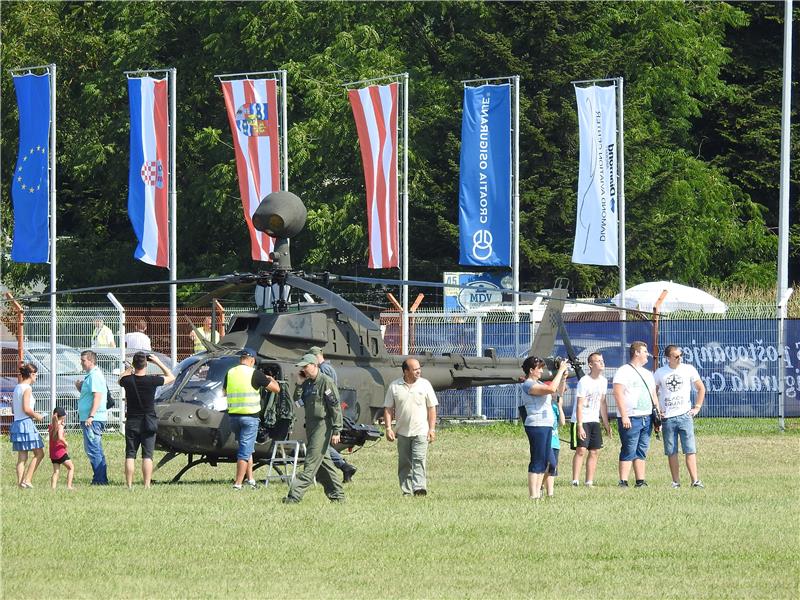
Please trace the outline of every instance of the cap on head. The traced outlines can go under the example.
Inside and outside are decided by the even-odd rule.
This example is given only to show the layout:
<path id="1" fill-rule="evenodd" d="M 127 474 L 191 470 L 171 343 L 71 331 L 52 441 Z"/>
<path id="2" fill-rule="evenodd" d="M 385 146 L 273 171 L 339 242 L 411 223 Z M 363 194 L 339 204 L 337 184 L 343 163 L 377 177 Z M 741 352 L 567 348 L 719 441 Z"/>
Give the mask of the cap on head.
<path id="1" fill-rule="evenodd" d="M 313 346 L 309 349 L 308 353 L 316 356 L 324 354 L 323 353 L 322 348 L 318 346 Z"/>
<path id="2" fill-rule="evenodd" d="M 300 367 L 304 367 L 308 365 L 317 365 L 316 355 L 308 353 L 303 356 L 299 362 L 294 365 Z"/>
<path id="3" fill-rule="evenodd" d="M 54 409 L 53 413 L 57 416 L 62 417 L 66 416 L 66 412 L 65 408 L 58 406 Z"/>
<path id="4" fill-rule="evenodd" d="M 256 351 L 251 348 L 247 347 L 246 347 L 238 352 L 237 351 L 237 356 L 242 357 L 248 357 L 255 358 L 257 355 Z"/>

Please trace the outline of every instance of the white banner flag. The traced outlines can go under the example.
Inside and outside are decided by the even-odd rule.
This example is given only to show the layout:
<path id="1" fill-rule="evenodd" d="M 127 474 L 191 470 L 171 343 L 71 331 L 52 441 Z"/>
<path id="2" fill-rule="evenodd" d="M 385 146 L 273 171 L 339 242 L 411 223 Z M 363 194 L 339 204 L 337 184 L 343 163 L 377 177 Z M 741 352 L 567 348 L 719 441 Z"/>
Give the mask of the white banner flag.
<path id="1" fill-rule="evenodd" d="M 614 266 L 618 265 L 618 224 L 617 167 L 616 86 L 575 87 L 577 100 L 580 140 L 579 172 L 576 229 L 572 261 L 576 263 Z"/>

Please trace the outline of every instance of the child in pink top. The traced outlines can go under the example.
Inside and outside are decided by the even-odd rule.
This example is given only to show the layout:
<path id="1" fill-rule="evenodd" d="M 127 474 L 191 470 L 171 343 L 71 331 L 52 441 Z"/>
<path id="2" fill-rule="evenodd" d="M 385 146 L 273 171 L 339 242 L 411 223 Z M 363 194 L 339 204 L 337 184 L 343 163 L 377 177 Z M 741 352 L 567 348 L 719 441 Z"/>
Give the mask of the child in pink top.
<path id="1" fill-rule="evenodd" d="M 49 451 L 50 457 L 53 467 L 53 473 L 51 477 L 51 489 L 56 489 L 60 473 L 60 469 L 62 464 L 67 468 L 67 489 L 72 490 L 73 488 L 74 466 L 67 452 L 67 444 L 65 436 L 65 428 L 66 412 L 63 407 L 56 407 L 53 412 L 49 429 Z"/>

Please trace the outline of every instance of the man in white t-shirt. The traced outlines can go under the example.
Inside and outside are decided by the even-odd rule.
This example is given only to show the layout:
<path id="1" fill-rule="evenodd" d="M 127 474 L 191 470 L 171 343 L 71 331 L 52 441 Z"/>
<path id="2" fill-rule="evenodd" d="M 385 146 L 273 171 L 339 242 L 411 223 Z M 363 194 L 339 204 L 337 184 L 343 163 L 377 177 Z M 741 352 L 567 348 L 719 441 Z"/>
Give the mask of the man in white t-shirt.
<path id="1" fill-rule="evenodd" d="M 700 410 L 704 401 L 705 386 L 694 366 L 681 363 L 682 355 L 681 349 L 674 345 L 670 345 L 664 350 L 669 364 L 658 369 L 655 374 L 660 410 L 663 418 L 662 431 L 665 454 L 668 458 L 673 488 L 680 488 L 678 450 L 678 438 L 685 457 L 686 466 L 694 488 L 704 488 L 698 476 L 696 457 L 696 449 L 693 420 Z M 692 387 L 696 390 L 695 404 L 691 403 Z"/>
<path id="2" fill-rule="evenodd" d="M 606 398 L 608 383 L 606 378 L 602 374 L 605 368 L 603 355 L 594 351 L 588 358 L 589 374 L 583 376 L 578 382 L 575 405 L 572 413 L 570 429 L 570 446 L 575 452 L 572 463 L 572 486 L 578 486 L 580 473 L 588 450 L 585 484 L 590 487 L 593 485 L 599 453 L 602 446 L 601 420 L 607 436 L 611 435 Z"/>
<path id="3" fill-rule="evenodd" d="M 126 334 L 125 339 L 126 348 L 130 350 L 146 351 L 148 352 L 152 350 L 150 337 L 146 335 L 147 323 L 143 318 L 137 321 L 135 328 L 135 331 Z"/>
<path id="4" fill-rule="evenodd" d="M 645 460 L 650 441 L 652 426 L 651 417 L 653 409 L 657 407 L 657 400 L 655 390 L 655 383 L 652 372 L 644 367 L 650 355 L 645 342 L 636 341 L 631 344 L 629 351 L 630 361 L 618 369 L 613 380 L 613 391 L 616 403 L 618 416 L 618 429 L 620 437 L 621 447 L 619 458 L 619 487 L 627 488 L 631 465 L 633 466 L 637 488 L 647 487 Z"/>
<path id="5" fill-rule="evenodd" d="M 435 440 L 436 408 L 438 402 L 432 386 L 428 380 L 421 377 L 421 366 L 417 359 L 409 358 L 402 363 L 403 377 L 395 380 L 390 384 L 385 397 L 384 414 L 387 440 L 391 442 L 396 439 L 398 444 L 398 475 L 401 489 L 404 496 L 427 496 L 426 460 L 428 445 Z M 393 416 L 397 423 L 392 428 Z"/>

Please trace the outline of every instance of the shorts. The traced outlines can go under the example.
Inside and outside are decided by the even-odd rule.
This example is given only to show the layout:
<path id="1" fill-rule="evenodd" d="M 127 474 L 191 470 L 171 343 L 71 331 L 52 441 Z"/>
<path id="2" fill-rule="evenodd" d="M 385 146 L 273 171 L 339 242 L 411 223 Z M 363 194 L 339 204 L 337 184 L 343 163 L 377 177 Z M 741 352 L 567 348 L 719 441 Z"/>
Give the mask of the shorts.
<path id="1" fill-rule="evenodd" d="M 621 448 L 619 457 L 619 461 L 645 460 L 649 446 L 652 428 L 651 415 L 630 417 L 631 425 L 630 429 L 625 429 L 622 424 L 622 419 L 618 417 L 618 428 L 621 444 Z"/>
<path id="2" fill-rule="evenodd" d="M 575 450 L 578 448 L 586 448 L 590 450 L 598 450 L 603 447 L 601 431 L 601 427 L 599 422 L 589 422 L 583 423 L 583 427 L 586 438 L 581 440 L 578 434 L 578 427 L 577 423 L 570 423 L 570 449 Z"/>
<path id="3" fill-rule="evenodd" d="M 664 451 L 667 456 L 677 454 L 678 450 L 678 440 L 680 437 L 680 446 L 685 454 L 696 454 L 696 447 L 693 422 L 692 416 L 688 413 L 662 420 L 662 432 L 664 447 Z"/>
<path id="4" fill-rule="evenodd" d="M 143 432 L 145 415 L 131 415 L 127 417 L 125 427 L 125 459 L 135 459 L 140 445 L 142 450 L 141 454 L 143 459 L 152 459 L 154 452 L 157 432 Z"/>
<path id="5" fill-rule="evenodd" d="M 237 460 L 242 460 L 246 461 L 250 459 L 253 453 L 259 424 L 259 419 L 257 415 L 233 414 L 228 413 L 232 429 L 238 442 Z"/>
<path id="6" fill-rule="evenodd" d="M 558 459 L 560 450 L 552 447 L 548 460 L 547 471 L 546 471 L 549 476 L 554 477 L 558 476 Z"/>
<path id="7" fill-rule="evenodd" d="M 525 426 L 524 428 L 529 441 L 530 453 L 530 460 L 528 468 L 528 473 L 545 474 L 548 464 L 552 451 L 551 445 L 553 426 Z"/>
<path id="8" fill-rule="evenodd" d="M 64 454 L 62 457 L 55 459 L 51 459 L 51 463 L 54 464 L 60 465 L 65 463 L 66 462 L 71 460 L 70 456 L 68 454 Z"/>

